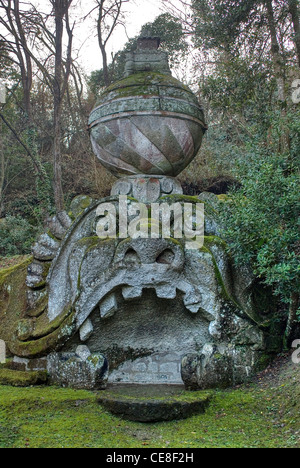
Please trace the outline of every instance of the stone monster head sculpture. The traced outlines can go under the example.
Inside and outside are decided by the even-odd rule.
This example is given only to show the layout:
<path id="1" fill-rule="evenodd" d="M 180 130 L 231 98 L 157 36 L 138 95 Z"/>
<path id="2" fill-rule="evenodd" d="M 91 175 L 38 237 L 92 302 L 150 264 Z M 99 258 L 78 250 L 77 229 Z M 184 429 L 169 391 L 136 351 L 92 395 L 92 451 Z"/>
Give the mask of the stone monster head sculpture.
<path id="1" fill-rule="evenodd" d="M 104 377 L 115 383 L 186 384 L 186 388 L 206 388 L 231 385 L 242 381 L 258 369 L 276 350 L 269 347 L 273 332 L 267 300 L 250 271 L 236 268 L 220 235 L 217 219 L 221 201 L 214 195 L 205 193 L 193 198 L 184 196 L 180 184 L 175 178 L 198 154 L 206 127 L 203 111 L 192 91 L 171 76 L 166 54 L 155 47 L 160 42 L 155 38 L 141 38 L 137 51 L 129 53 L 124 79 L 105 90 L 89 119 L 89 130 L 94 151 L 104 166 L 120 179 L 113 186 L 110 198 L 88 204 L 74 222 L 63 212 L 49 222 L 49 232 L 41 237 L 33 249 L 35 259 L 28 271 L 28 308 L 14 336 L 10 341 L 11 352 L 16 356 L 29 359 L 47 357 L 49 375 L 60 384 L 57 369 L 64 373 L 65 383 L 85 386 L 73 377 L 67 378 L 66 366 L 78 366 L 90 375 L 94 372 L 98 377 L 87 384 L 93 387 Z M 205 205 L 205 217 L 198 219 L 193 207 Z M 196 245 L 192 236 L 198 234 L 202 242 Z M 96 362 L 95 369 L 91 370 L 92 363 Z"/>

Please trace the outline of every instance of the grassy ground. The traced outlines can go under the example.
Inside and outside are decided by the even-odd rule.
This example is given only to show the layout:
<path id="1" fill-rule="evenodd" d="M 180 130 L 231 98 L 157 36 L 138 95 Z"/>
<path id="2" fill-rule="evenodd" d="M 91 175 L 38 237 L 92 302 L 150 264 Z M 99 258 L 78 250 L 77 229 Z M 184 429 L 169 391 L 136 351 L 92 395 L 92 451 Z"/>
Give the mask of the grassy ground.
<path id="1" fill-rule="evenodd" d="M 299 382 L 300 366 L 293 365 L 289 356 L 279 360 L 252 384 L 229 391 L 217 391 L 207 413 L 184 421 L 154 424 L 131 423 L 112 416 L 96 404 L 94 393 L 49 387 L 17 389 L 9 387 L 0 387 L 0 448 L 141 448 L 221 448 L 225 447 L 242 448 L 300 448 L 300 423 L 299 419 L 300 399 L 300 389 Z"/>

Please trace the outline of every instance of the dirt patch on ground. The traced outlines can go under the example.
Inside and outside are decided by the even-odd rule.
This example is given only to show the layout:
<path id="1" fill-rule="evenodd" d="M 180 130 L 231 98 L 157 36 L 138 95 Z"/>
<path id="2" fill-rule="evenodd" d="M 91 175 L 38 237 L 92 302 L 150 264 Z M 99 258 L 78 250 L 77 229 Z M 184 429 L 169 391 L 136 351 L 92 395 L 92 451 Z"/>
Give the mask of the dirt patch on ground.
<path id="1" fill-rule="evenodd" d="M 293 386 L 297 385 L 297 389 L 300 393 L 300 365 L 294 364 L 292 360 L 292 353 L 290 352 L 285 354 L 279 355 L 277 359 L 265 370 L 258 374 L 254 380 L 254 382 L 263 388 L 277 388 L 283 385 L 284 386 L 289 385 Z"/>

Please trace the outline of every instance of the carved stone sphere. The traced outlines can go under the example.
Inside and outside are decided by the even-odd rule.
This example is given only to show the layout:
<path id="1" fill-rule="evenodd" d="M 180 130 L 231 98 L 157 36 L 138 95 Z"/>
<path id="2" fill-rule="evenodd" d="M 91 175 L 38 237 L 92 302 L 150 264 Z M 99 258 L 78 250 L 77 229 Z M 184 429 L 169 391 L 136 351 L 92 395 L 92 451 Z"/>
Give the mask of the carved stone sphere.
<path id="1" fill-rule="evenodd" d="M 207 128 L 205 124 L 204 113 L 194 93 L 187 87 L 171 76 L 166 74 L 151 71 L 134 74 L 108 87 L 101 96 L 97 105 L 90 115 L 89 127 L 92 144 L 96 155 L 103 165 L 117 177 L 139 174 L 152 175 L 162 175 L 175 177 L 183 171 L 196 156 L 200 148 L 204 134 Z"/>

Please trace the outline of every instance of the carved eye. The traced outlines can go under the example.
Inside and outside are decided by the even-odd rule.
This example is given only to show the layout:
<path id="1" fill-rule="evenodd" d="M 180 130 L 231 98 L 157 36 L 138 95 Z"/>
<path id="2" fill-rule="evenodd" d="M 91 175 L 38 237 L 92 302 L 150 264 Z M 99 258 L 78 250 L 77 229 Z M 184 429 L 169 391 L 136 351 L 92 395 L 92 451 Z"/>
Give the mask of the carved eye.
<path id="1" fill-rule="evenodd" d="M 140 259 L 136 251 L 132 249 L 129 249 L 126 253 L 124 259 L 124 263 L 128 265 L 132 265 L 141 263 L 140 260 Z"/>
<path id="2" fill-rule="evenodd" d="M 175 258 L 175 255 L 173 251 L 169 249 L 167 249 L 161 253 L 158 257 L 156 261 L 157 263 L 162 264 L 172 264 Z"/>

